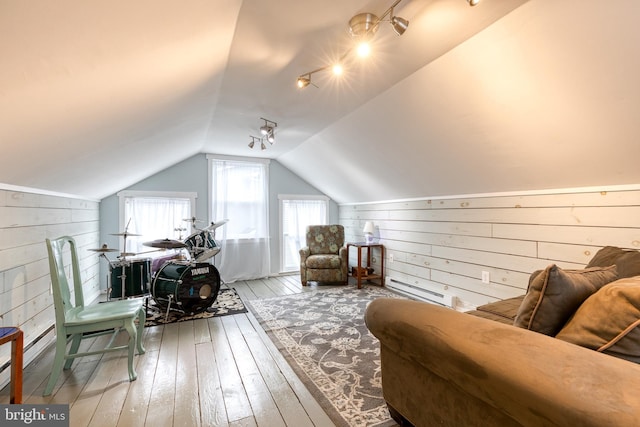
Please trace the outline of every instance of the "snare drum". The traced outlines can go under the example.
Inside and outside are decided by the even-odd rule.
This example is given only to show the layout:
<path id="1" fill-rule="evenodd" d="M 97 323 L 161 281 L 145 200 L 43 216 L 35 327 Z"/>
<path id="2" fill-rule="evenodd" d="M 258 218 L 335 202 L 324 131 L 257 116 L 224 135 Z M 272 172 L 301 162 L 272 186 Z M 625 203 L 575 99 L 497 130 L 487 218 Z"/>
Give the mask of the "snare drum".
<path id="1" fill-rule="evenodd" d="M 199 263 L 193 264 L 171 261 L 163 265 L 154 278 L 152 288 L 152 295 L 156 303 L 161 307 L 165 308 L 169 307 L 181 311 L 186 314 L 193 314 L 203 312 L 215 302 L 220 288 L 220 278 L 218 270 L 213 265 L 206 263 Z"/>
<path id="2" fill-rule="evenodd" d="M 112 262 L 110 265 L 111 287 L 110 298 L 121 298 L 122 294 L 123 275 L 125 284 L 124 291 L 126 297 L 140 296 L 148 293 L 150 283 L 151 259 L 135 259 Z"/>
<path id="3" fill-rule="evenodd" d="M 206 230 L 202 230 L 190 235 L 184 242 L 187 246 L 187 248 L 196 262 L 202 262 L 216 255 L 220 250 L 211 233 Z"/>

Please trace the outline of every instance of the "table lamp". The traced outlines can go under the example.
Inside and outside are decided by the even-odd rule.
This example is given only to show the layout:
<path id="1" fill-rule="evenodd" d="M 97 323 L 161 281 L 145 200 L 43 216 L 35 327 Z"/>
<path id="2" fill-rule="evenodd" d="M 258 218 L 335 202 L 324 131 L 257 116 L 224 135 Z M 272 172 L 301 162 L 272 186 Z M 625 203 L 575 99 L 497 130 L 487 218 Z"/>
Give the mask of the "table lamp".
<path id="1" fill-rule="evenodd" d="M 366 221 L 365 225 L 363 230 L 365 238 L 365 242 L 370 245 L 373 241 L 374 224 L 370 221 Z"/>

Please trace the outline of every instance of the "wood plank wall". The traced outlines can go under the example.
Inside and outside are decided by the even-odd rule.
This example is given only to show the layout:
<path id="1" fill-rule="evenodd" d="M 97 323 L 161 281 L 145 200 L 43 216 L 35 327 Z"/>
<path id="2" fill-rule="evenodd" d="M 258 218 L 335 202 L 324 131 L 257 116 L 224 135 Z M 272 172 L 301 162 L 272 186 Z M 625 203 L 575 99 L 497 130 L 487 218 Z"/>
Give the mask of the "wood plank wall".
<path id="1" fill-rule="evenodd" d="M 54 339 L 54 328 L 55 318 L 47 252 L 45 239 L 69 235 L 76 239 L 84 284 L 85 300 L 90 301 L 99 296 L 99 257 L 86 249 L 99 247 L 99 202 L 32 191 L 17 191 L 0 187 L 0 326 L 18 326 L 23 329 L 25 346 L 24 363 L 27 364 Z M 0 349 L 0 388 L 9 382 L 10 345 L 2 345 Z"/>
<path id="2" fill-rule="evenodd" d="M 457 310 L 468 310 L 485 303 L 525 294 L 530 273 L 554 263 L 563 268 L 583 268 L 598 249 L 607 245 L 640 249 L 640 191 L 626 188 L 621 190 L 555 192 L 547 194 L 500 195 L 418 200 L 367 204 L 341 205 L 339 209 L 340 223 L 344 225 L 347 241 L 362 241 L 364 221 L 373 221 L 376 228 L 376 235 L 386 247 L 385 263 L 387 279 L 394 279 L 417 288 L 439 293 L 449 293 L 457 296 Z M 486 284 L 481 281 L 483 271 L 489 272 L 490 283 Z"/>

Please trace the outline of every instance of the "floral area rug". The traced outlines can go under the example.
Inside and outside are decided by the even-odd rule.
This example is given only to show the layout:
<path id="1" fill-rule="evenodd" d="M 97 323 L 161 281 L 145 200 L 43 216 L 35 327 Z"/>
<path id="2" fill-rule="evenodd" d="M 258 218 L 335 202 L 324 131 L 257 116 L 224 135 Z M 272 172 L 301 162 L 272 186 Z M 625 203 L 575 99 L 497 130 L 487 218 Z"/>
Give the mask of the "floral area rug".
<path id="1" fill-rule="evenodd" d="M 388 412 L 382 393 L 379 341 L 367 330 L 364 321 L 365 309 L 369 302 L 379 297 L 403 298 L 383 288 L 368 286 L 358 289 L 354 286 L 340 287 L 268 299 L 247 301 L 249 307 L 271 339 L 319 403 L 337 426 L 380 426 L 395 425 Z"/>
<path id="2" fill-rule="evenodd" d="M 166 313 L 165 309 L 157 306 L 152 298 L 149 299 L 149 305 L 145 323 L 145 327 L 160 325 L 169 323 L 186 321 L 198 319 L 237 314 L 247 312 L 246 306 L 234 288 L 222 288 L 219 292 L 217 297 L 213 304 L 203 312 L 192 315 L 186 315 L 177 311 L 170 310 L 167 318 L 165 318 Z"/>

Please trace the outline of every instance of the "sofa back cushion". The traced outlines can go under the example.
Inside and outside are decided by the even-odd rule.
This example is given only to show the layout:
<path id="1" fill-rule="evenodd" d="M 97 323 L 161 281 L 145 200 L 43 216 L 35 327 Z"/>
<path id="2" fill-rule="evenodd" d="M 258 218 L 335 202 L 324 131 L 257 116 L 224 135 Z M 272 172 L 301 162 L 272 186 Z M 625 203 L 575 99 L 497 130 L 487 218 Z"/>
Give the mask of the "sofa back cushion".
<path id="1" fill-rule="evenodd" d="M 606 246 L 598 251 L 586 266 L 588 268 L 597 266 L 602 267 L 610 266 L 616 264 L 619 278 L 633 277 L 634 276 L 640 275 L 640 252 L 635 250 L 622 249 L 618 247 Z"/>
<path id="2" fill-rule="evenodd" d="M 624 278 L 606 285 L 587 299 L 557 335 L 556 338 L 598 351 L 639 363 L 640 362 L 640 276 L 629 278 Z"/>
<path id="3" fill-rule="evenodd" d="M 595 267 L 582 270 L 564 270 L 553 264 L 531 277 L 528 290 L 519 308 L 513 325 L 552 336 L 556 335 L 585 300 L 603 286 L 618 279 L 616 266 L 602 267 Z"/>

